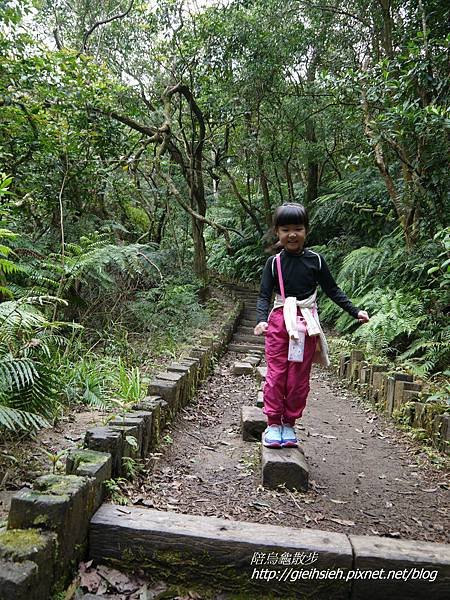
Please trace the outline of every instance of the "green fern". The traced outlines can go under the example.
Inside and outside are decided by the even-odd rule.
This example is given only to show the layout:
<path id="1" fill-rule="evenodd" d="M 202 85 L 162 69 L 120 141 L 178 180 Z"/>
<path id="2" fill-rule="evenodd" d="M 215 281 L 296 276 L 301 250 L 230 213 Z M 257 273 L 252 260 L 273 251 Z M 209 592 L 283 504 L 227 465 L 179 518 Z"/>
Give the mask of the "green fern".
<path id="1" fill-rule="evenodd" d="M 0 427 L 12 431 L 31 431 L 50 426 L 49 422 L 45 418 L 40 415 L 16 409 L 2 405 L 0 396 Z"/>

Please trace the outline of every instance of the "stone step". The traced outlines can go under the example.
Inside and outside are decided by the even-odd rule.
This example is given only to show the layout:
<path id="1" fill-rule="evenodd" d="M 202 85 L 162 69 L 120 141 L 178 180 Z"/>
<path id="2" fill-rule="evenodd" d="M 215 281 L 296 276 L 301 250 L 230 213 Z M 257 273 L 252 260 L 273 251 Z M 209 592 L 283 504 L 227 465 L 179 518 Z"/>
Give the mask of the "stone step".
<path id="1" fill-rule="evenodd" d="M 235 342 L 239 343 L 240 342 L 249 343 L 253 345 L 264 347 L 265 339 L 264 337 L 259 337 L 252 334 L 252 335 L 243 334 L 235 333 L 232 339 L 234 343 Z"/>
<path id="2" fill-rule="evenodd" d="M 257 395 L 256 406 L 260 408 L 263 408 L 264 404 L 263 397 L 263 392 L 261 391 L 259 391 Z"/>
<path id="3" fill-rule="evenodd" d="M 241 413 L 241 426 L 242 436 L 244 441 L 259 441 L 263 432 L 267 426 L 266 418 L 261 409 L 256 406 L 242 406 Z"/>
<path id="4" fill-rule="evenodd" d="M 294 489 L 303 491 L 307 491 L 309 478 L 309 469 L 303 451 L 299 448 L 267 448 L 262 445 L 262 458 L 261 462 L 262 474 L 262 485 L 267 488 L 274 489 L 283 484 L 287 489 Z"/>
<path id="5" fill-rule="evenodd" d="M 239 328 L 241 326 L 252 328 L 252 332 L 256 324 L 256 320 L 244 319 L 243 318 L 240 322 Z"/>
<path id="6" fill-rule="evenodd" d="M 263 357 L 250 354 L 246 356 L 245 356 L 243 360 L 244 364 L 246 362 L 253 366 L 251 367 L 257 367 L 260 363 L 262 358 Z"/>
<path id="7" fill-rule="evenodd" d="M 250 335 L 254 336 L 254 326 L 249 326 L 239 325 L 237 330 L 236 332 L 237 334 Z"/>
<path id="8" fill-rule="evenodd" d="M 245 354 L 256 352 L 260 352 L 263 356 L 263 349 L 260 345 L 256 345 L 240 343 L 230 343 L 228 346 L 228 350 L 234 352 Z"/>
<path id="9" fill-rule="evenodd" d="M 267 372 L 267 367 L 257 367 L 255 371 L 256 371 L 256 376 L 258 381 L 264 382 L 266 378 Z"/>
<path id="10" fill-rule="evenodd" d="M 236 375 L 251 375 L 253 372 L 253 368 L 254 368 L 249 362 L 241 361 L 243 362 L 238 361 L 234 363 L 233 368 L 233 374 Z"/>

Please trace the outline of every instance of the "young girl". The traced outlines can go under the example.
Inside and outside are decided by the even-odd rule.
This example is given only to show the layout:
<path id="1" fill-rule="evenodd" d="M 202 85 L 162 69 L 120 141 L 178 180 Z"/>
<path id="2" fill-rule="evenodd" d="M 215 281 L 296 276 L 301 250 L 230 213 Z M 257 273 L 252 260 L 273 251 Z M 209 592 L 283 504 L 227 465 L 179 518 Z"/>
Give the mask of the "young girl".
<path id="1" fill-rule="evenodd" d="M 304 247 L 309 223 L 307 211 L 301 204 L 285 203 L 276 210 L 274 216 L 274 230 L 283 249 L 279 254 L 268 259 L 264 268 L 257 306 L 257 324 L 254 330 L 255 335 L 266 334 L 265 348 L 267 373 L 264 389 L 264 412 L 269 422 L 263 436 L 263 444 L 269 448 L 296 447 L 298 443 L 294 429 L 295 422 L 303 413 L 310 387 L 309 379 L 313 360 L 328 366 L 327 344 L 319 320 L 316 303 L 316 288 L 318 283 L 329 298 L 362 323 L 369 321 L 368 313 L 355 307 L 335 282 L 323 257 L 319 254 Z M 274 305 L 268 316 L 272 293 L 275 289 L 276 295 Z"/>

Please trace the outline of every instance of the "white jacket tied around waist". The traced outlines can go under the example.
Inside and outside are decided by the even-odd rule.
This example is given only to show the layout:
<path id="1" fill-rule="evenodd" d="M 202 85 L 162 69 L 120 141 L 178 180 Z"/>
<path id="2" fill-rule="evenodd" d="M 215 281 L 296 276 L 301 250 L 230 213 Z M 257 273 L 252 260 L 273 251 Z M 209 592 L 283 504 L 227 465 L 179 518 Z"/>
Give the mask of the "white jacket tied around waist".
<path id="1" fill-rule="evenodd" d="M 320 324 L 316 303 L 316 290 L 312 295 L 305 299 L 299 300 L 295 297 L 287 297 L 284 302 L 281 295 L 276 294 L 273 309 L 283 307 L 283 313 L 285 325 L 290 339 L 299 339 L 297 319 L 297 308 L 300 309 L 301 314 L 305 321 L 307 332 L 309 336 L 318 336 L 320 348 L 316 350 L 313 362 L 328 366 L 331 364 L 328 356 L 328 345 L 323 331 Z"/>

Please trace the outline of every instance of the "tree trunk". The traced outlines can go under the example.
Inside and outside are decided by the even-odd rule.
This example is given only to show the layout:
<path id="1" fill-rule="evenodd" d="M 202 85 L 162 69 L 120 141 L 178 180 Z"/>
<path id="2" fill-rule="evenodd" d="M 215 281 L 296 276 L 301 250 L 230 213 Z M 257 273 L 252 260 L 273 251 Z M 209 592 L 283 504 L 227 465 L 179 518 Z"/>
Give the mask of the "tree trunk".
<path id="1" fill-rule="evenodd" d="M 305 203 L 310 208 L 313 201 L 318 195 L 318 186 L 319 166 L 317 160 L 308 159 L 307 170 L 307 185 L 305 195 Z M 308 143 L 314 144 L 317 142 L 314 119 L 310 116 L 305 123 L 305 138 Z M 315 80 L 316 67 L 318 60 L 318 54 L 317 49 L 314 49 L 313 56 L 307 71 L 307 80 L 309 84 L 313 84 Z"/>
<path id="2" fill-rule="evenodd" d="M 206 288 L 208 281 L 208 276 L 206 262 L 206 249 L 203 235 L 204 223 L 201 222 L 194 217 L 191 217 L 192 231 L 192 235 L 194 247 L 194 253 L 193 266 L 195 275 L 202 281 Z"/>
<path id="3" fill-rule="evenodd" d="M 265 219 L 266 222 L 269 227 L 272 225 L 272 207 L 271 207 L 269 191 L 267 180 L 267 176 L 265 172 L 263 158 L 260 152 L 258 154 L 258 162 L 259 176 L 262 193 L 263 194 Z"/>
<path id="4" fill-rule="evenodd" d="M 288 187 L 288 195 L 289 201 L 293 202 L 294 200 L 294 190 L 292 177 L 289 165 L 290 158 L 289 160 L 285 162 L 284 167 L 285 167 L 285 171 L 286 179 Z"/>
<path id="5" fill-rule="evenodd" d="M 308 160 L 307 169 L 307 184 L 305 196 L 305 202 L 308 207 L 311 207 L 311 204 L 318 195 L 318 186 L 319 166 L 317 160 Z M 306 123 L 306 130 L 305 135 L 307 142 L 314 143 L 317 141 L 313 119 L 309 119 Z"/>

